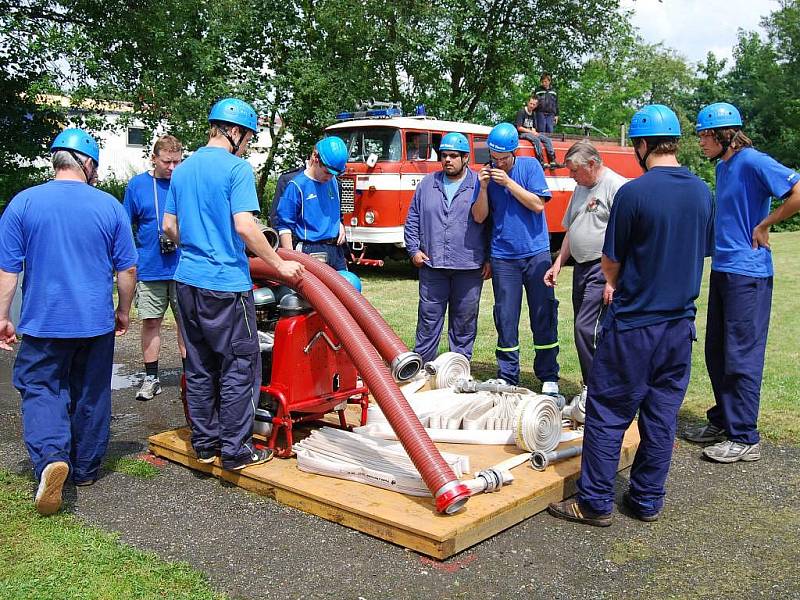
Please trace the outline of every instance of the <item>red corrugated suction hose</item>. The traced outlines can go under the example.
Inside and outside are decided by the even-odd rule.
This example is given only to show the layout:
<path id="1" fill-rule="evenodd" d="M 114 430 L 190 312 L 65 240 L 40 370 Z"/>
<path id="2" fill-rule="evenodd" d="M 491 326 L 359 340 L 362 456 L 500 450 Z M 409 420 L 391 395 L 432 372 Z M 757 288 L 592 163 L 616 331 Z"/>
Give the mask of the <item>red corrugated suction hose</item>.
<path id="1" fill-rule="evenodd" d="M 436 500 L 437 511 L 449 514 L 456 512 L 465 504 L 471 493 L 470 489 L 458 480 L 433 443 L 390 374 L 382 359 L 348 311 L 332 292 L 312 273 L 308 271 L 298 280 L 290 281 L 281 277 L 278 272 L 259 259 L 251 259 L 251 271 L 256 278 L 265 278 L 285 284 L 295 289 L 305 297 L 337 336 L 366 383 L 395 433 Z M 259 263 L 255 272 L 252 265 L 255 261 Z"/>
<path id="2" fill-rule="evenodd" d="M 374 346 L 390 367 L 393 377 L 398 381 L 408 381 L 420 371 L 423 365 L 423 360 L 419 354 L 411 352 L 374 307 L 347 281 L 328 265 L 306 254 L 289 249 L 279 249 L 278 254 L 285 259 L 300 262 L 332 291 L 353 317 Z M 259 259 L 250 258 L 250 270 L 253 278 L 266 277 L 264 271 L 266 264 Z"/>

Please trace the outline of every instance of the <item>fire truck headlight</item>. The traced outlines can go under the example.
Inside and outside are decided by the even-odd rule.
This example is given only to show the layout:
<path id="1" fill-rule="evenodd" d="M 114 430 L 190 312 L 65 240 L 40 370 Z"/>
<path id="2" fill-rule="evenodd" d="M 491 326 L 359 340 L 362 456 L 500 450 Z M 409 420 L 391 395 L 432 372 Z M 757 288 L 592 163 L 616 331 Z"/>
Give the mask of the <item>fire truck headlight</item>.
<path id="1" fill-rule="evenodd" d="M 351 217 L 350 221 L 350 225 L 354 227 L 358 225 L 358 218 L 354 216 L 355 217 Z"/>
<path id="2" fill-rule="evenodd" d="M 364 215 L 365 223 L 369 225 L 372 225 L 375 221 L 375 215 L 374 211 L 370 210 L 367 210 Z"/>

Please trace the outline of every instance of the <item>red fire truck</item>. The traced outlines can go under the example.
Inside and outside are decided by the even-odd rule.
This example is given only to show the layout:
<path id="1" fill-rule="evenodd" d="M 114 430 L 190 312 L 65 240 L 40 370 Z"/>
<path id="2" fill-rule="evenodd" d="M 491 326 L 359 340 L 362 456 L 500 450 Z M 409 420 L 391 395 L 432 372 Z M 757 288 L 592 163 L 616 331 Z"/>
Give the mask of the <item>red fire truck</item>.
<path id="1" fill-rule="evenodd" d="M 486 141 L 491 128 L 487 126 L 440 120 L 425 116 L 403 117 L 397 108 L 382 108 L 358 113 L 343 113 L 339 115 L 340 121 L 326 129 L 326 135 L 337 135 L 344 140 L 350 153 L 346 172 L 339 177 L 342 219 L 345 226 L 347 240 L 357 264 L 381 266 L 386 256 L 403 257 L 404 238 L 403 229 L 406 216 L 416 186 L 427 174 L 441 169 L 437 151 L 443 135 L 449 132 L 460 132 L 466 136 L 471 146 L 471 168 L 478 170 L 490 159 Z M 565 167 L 544 171 L 552 196 L 545 209 L 553 250 L 559 248 L 563 235 L 562 218 L 575 184 Z M 607 166 L 626 177 L 633 178 L 641 173 L 632 149 L 606 139 L 591 138 Z M 552 137 L 557 156 L 562 163 L 566 151 L 579 136 L 559 136 Z M 531 142 L 521 140 L 518 156 L 536 156 Z"/>

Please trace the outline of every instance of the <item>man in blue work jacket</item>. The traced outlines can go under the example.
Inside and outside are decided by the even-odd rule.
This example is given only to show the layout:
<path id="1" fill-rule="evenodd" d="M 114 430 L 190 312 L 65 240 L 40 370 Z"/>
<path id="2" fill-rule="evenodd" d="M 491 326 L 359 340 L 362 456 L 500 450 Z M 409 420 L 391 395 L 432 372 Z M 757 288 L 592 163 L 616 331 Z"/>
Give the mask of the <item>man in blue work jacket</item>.
<path id="1" fill-rule="evenodd" d="M 577 497 L 549 505 L 548 511 L 558 518 L 598 526 L 609 526 L 612 521 L 615 480 L 624 434 L 639 411 L 638 425 L 641 441 L 630 472 L 630 488 L 622 498 L 632 515 L 646 522 L 657 520 L 664 503 L 665 485 L 671 460 L 679 410 L 689 382 L 692 347 L 695 336 L 695 300 L 699 294 L 704 258 L 711 251 L 712 219 L 712 199 L 709 187 L 677 162 L 676 155 L 681 129 L 675 112 L 663 105 L 648 105 L 639 110 L 632 118 L 629 134 L 644 175 L 623 185 L 616 194 L 606 231 L 601 264 L 607 283 L 605 295 L 611 302 L 594 359 L 589 383 L 581 469 Z"/>
<path id="2" fill-rule="evenodd" d="M 199 462 L 212 463 L 220 457 L 223 469 L 238 470 L 272 459 L 272 450 L 255 448 L 252 439 L 253 419 L 261 378 L 261 365 L 251 278 L 245 248 L 278 270 L 285 279 L 300 277 L 304 269 L 299 263 L 282 260 L 269 245 L 252 215 L 260 210 L 253 169 L 242 157 L 257 129 L 257 115 L 251 106 L 239 99 L 227 98 L 215 103 L 209 114 L 211 134 L 207 145 L 199 149 L 174 171 L 165 209 L 163 230 L 182 250 L 175 276 L 181 324 L 186 348 L 186 398 L 192 433 L 192 445 Z"/>
<path id="3" fill-rule="evenodd" d="M 439 157 L 444 170 L 426 176 L 417 186 L 405 221 L 404 236 L 406 248 L 412 262 L 419 270 L 419 300 L 415 350 L 426 362 L 435 360 L 446 311 L 448 315 L 449 350 L 471 358 L 476 335 L 480 298 L 484 279 L 490 276 L 490 268 L 488 264 L 486 227 L 472 218 L 471 209 L 480 189 L 476 174 L 468 168 L 470 149 L 468 139 L 460 133 L 452 132 L 443 136 L 439 149 Z"/>
<path id="4" fill-rule="evenodd" d="M 77 486 L 90 485 L 97 479 L 110 437 L 111 405 L 111 378 L 115 336 L 126 333 L 136 277 L 137 256 L 128 218 L 120 203 L 114 197 L 93 187 L 99 162 L 99 144 L 82 129 L 67 129 L 56 137 L 51 148 L 54 180 L 21 192 L 9 204 L 0 221 L 0 348 L 8 351 L 16 340 L 14 325 L 8 320 L 8 311 L 15 289 L 18 274 L 25 264 L 22 311 L 18 331 L 24 335 L 14 366 L 13 383 L 22 396 L 23 437 L 39 483 L 35 500 L 36 509 L 43 515 L 53 514 L 61 508 L 63 486 L 69 474 Z M 113 274 L 117 273 L 118 305 L 113 310 Z"/>
<path id="5" fill-rule="evenodd" d="M 526 294 L 535 353 L 534 373 L 542 383 L 542 394 L 559 394 L 558 335 L 557 302 L 553 288 L 545 286 L 544 275 L 552 265 L 548 232 L 544 211 L 545 203 L 552 197 L 541 166 L 536 159 L 514 156 L 519 144 L 518 132 L 512 123 L 501 123 L 492 129 L 487 139 L 491 160 L 479 173 L 480 191 L 472 211 L 475 222 L 482 223 L 491 216 L 491 238 L 490 247 L 493 289 L 495 298 L 494 320 L 498 335 L 496 354 L 498 365 L 498 377 L 513 385 L 518 384 L 520 375 L 519 327 L 523 287 Z"/>

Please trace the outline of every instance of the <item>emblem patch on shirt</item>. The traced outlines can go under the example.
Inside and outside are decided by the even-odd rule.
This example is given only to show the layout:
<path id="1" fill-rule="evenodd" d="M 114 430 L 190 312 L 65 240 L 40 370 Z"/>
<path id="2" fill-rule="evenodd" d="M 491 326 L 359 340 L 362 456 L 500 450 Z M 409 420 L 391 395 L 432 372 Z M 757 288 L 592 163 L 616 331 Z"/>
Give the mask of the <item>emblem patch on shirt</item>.
<path id="1" fill-rule="evenodd" d="M 598 199 L 595 197 L 591 197 L 588 202 L 587 204 L 586 211 L 589 212 L 596 212 L 598 207 Z"/>

